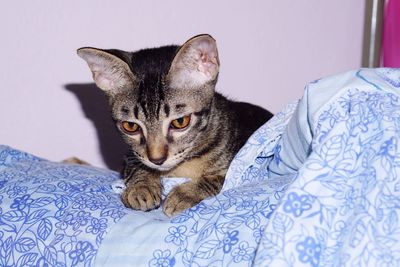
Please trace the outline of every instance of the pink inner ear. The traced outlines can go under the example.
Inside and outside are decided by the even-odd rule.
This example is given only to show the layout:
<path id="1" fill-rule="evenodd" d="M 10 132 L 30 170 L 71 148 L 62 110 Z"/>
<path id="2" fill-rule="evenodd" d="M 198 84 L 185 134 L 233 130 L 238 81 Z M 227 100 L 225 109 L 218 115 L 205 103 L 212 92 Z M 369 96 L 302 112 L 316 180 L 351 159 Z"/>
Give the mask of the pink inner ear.
<path id="1" fill-rule="evenodd" d="M 219 64 L 218 53 L 215 41 L 211 36 L 200 36 L 190 40 L 182 46 L 181 50 L 179 51 L 172 64 L 169 74 L 168 74 L 171 81 L 171 86 L 178 88 L 180 87 L 185 88 L 189 88 L 194 86 L 203 85 L 208 82 L 213 80 L 217 77 L 219 69 Z"/>
<path id="2" fill-rule="evenodd" d="M 206 54 L 201 54 L 200 61 L 199 59 L 198 71 L 199 71 L 205 74 L 208 78 L 212 78 L 215 74 L 217 71 L 217 62 L 216 58 L 210 58 L 210 56 Z"/>
<path id="3" fill-rule="evenodd" d="M 97 85 L 104 90 L 108 90 L 108 89 L 112 88 L 112 81 L 109 79 L 111 78 L 106 77 L 106 75 L 100 71 L 94 70 L 92 70 L 93 78 Z"/>
<path id="4" fill-rule="evenodd" d="M 215 45 L 214 45 L 207 40 L 208 41 L 203 41 L 198 44 L 198 48 L 197 52 L 198 56 L 197 60 L 198 66 L 197 70 L 201 72 L 207 76 L 208 78 L 212 78 L 217 74 L 218 70 L 218 60 L 217 51 Z"/>

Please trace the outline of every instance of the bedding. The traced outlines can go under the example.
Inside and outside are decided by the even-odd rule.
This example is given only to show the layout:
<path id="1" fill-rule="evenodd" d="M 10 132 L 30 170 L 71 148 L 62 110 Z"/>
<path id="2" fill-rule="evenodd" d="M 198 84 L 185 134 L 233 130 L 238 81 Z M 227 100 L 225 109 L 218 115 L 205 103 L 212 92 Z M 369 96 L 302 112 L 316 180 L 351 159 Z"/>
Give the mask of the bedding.
<path id="1" fill-rule="evenodd" d="M 221 193 L 170 219 L 159 210 L 148 212 L 133 211 L 124 207 L 118 198 L 123 186 L 117 173 L 93 167 L 51 162 L 6 146 L 0 146 L 0 266 L 316 266 L 400 266 L 399 192 L 400 152 L 399 148 L 400 116 L 400 69 L 362 69 L 313 81 L 306 86 L 303 98 L 299 102 L 291 103 L 254 133 L 232 162 Z M 175 185 L 187 181 L 181 178 L 163 179 L 164 195 Z"/>

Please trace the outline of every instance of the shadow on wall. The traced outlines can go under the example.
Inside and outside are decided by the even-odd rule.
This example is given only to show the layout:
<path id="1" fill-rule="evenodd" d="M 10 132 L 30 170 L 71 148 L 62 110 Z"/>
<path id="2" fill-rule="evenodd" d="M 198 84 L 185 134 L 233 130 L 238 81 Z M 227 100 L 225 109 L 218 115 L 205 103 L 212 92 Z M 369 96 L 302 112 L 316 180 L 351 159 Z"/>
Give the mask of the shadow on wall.
<path id="1" fill-rule="evenodd" d="M 114 170 L 119 171 L 122 169 L 123 159 L 126 152 L 126 145 L 123 141 L 113 123 L 106 98 L 102 91 L 98 89 L 94 83 L 87 83 L 85 84 L 69 84 L 65 85 L 66 89 L 76 95 L 80 102 L 85 115 L 89 119 L 93 122 L 96 129 L 101 153 L 103 160 L 108 168 Z"/>

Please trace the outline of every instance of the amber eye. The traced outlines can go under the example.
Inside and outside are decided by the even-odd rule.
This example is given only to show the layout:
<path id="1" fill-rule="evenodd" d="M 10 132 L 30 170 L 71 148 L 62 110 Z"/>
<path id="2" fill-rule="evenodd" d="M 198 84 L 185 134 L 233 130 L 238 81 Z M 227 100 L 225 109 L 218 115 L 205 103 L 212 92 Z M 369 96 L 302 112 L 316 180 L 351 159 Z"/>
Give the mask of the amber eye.
<path id="1" fill-rule="evenodd" d="M 131 134 L 135 133 L 140 129 L 139 125 L 133 122 L 125 121 L 124 120 L 121 124 L 122 128 L 126 133 Z"/>
<path id="2" fill-rule="evenodd" d="M 191 117 L 192 116 L 189 115 L 173 120 L 170 125 L 172 129 L 182 129 L 188 126 L 190 122 Z"/>

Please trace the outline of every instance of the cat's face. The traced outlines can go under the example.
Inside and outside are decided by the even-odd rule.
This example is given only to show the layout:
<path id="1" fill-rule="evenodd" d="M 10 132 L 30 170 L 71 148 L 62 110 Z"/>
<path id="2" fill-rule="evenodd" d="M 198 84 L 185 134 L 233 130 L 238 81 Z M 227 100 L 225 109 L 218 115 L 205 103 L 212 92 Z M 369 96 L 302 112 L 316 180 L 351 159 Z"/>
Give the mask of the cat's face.
<path id="1" fill-rule="evenodd" d="M 143 163 L 150 167 L 161 171 L 165 171 L 174 167 L 193 153 L 193 148 L 197 146 L 207 125 L 208 119 L 207 109 L 209 108 L 210 101 L 207 96 L 199 92 L 195 94 L 188 94 L 184 91 L 175 89 L 171 90 L 166 86 L 160 85 L 163 92 L 161 96 L 156 93 L 159 88 L 155 87 L 150 89 L 152 94 L 143 95 L 137 94 L 143 85 L 140 85 L 131 92 L 126 92 L 116 96 L 112 103 L 112 112 L 114 120 L 124 139 Z"/>
<path id="2" fill-rule="evenodd" d="M 140 160 L 149 167 L 161 171 L 168 171 L 187 158 L 195 156 L 197 146 L 207 138 L 207 127 L 210 105 L 213 98 L 215 84 L 218 75 L 219 63 L 215 41 L 210 35 L 200 35 L 189 40 L 181 47 L 171 46 L 144 50 L 133 53 L 124 52 L 119 50 L 100 50 L 92 48 L 83 48 L 78 50 L 78 54 L 87 61 L 97 85 L 104 90 L 109 98 L 113 118 L 125 141 Z"/>

